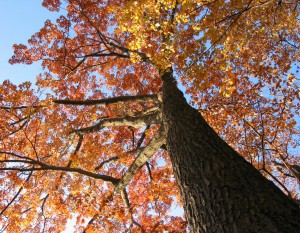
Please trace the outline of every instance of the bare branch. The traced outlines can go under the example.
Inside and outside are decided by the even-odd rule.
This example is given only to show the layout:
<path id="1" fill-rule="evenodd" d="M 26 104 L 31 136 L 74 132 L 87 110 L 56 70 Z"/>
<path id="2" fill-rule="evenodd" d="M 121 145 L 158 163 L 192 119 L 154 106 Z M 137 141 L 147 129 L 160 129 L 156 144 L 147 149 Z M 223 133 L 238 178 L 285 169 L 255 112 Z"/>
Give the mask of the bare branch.
<path id="1" fill-rule="evenodd" d="M 115 161 L 120 159 L 120 156 L 115 156 L 113 157 L 112 157 L 108 159 L 101 162 L 98 166 L 94 168 L 95 171 L 99 171 L 104 165 L 112 161 Z M 136 148 L 136 149 L 125 152 L 122 156 L 126 156 L 130 154 L 140 153 L 144 148 L 145 147 L 140 147 Z"/>
<path id="2" fill-rule="evenodd" d="M 137 149 L 140 148 L 146 136 L 146 132 L 149 130 L 150 126 L 151 125 L 147 125 L 147 126 L 141 136 L 137 143 L 137 148 L 136 146 Z"/>
<path id="3" fill-rule="evenodd" d="M 110 52 L 108 53 L 101 53 L 101 51 L 97 52 L 84 56 L 85 57 L 91 56 L 92 57 L 105 57 L 112 56 L 124 58 L 128 58 L 130 57 L 130 53 L 136 53 L 142 60 L 142 61 L 150 64 L 154 64 L 151 60 L 146 54 L 141 52 L 137 50 L 131 50 L 123 46 L 120 42 L 113 38 L 109 37 L 99 30 L 99 27 L 93 23 L 93 22 L 84 11 L 82 7 L 80 5 L 80 3 L 78 3 L 81 9 L 74 8 L 78 11 L 83 15 L 86 20 L 95 30 L 101 42 L 105 48 Z M 120 52 L 115 52 L 118 51 Z"/>
<path id="4" fill-rule="evenodd" d="M 290 174 L 285 174 L 283 175 L 289 176 L 295 178 L 300 182 L 300 166 L 296 164 L 291 165 L 291 164 L 281 158 L 281 159 L 283 162 L 284 163 L 280 163 L 276 161 L 273 161 L 273 164 L 278 167 L 280 167 L 279 171 L 280 170 L 283 168 L 287 169 L 288 170 Z"/>
<path id="5" fill-rule="evenodd" d="M 234 18 L 225 29 L 222 33 L 216 40 L 212 42 L 209 48 L 208 48 L 200 54 L 199 58 L 200 60 L 210 51 L 216 47 L 219 43 L 221 41 L 228 35 L 231 29 L 234 25 L 244 13 L 248 11 L 250 6 L 253 1 L 254 0 L 250 0 L 247 4 L 246 8 L 245 8 L 239 12 L 230 16 L 231 17 L 226 17 L 226 18 L 215 23 L 218 24 L 220 23 L 227 18 L 231 18 L 232 17 Z M 187 69 L 187 70 L 194 66 L 196 62 L 196 60 L 190 64 Z"/>
<path id="6" fill-rule="evenodd" d="M 0 171 L 18 171 L 22 172 L 31 171 L 44 171 L 49 170 L 56 171 L 71 172 L 80 174 L 97 179 L 100 179 L 104 181 L 110 182 L 113 184 L 117 184 L 119 181 L 119 179 L 107 175 L 103 175 L 94 173 L 78 168 L 63 167 L 47 165 L 42 167 L 36 168 L 37 167 L 27 168 L 20 168 L 14 167 L 4 168 L 0 168 Z"/>
<path id="7" fill-rule="evenodd" d="M 285 185 L 281 182 L 271 173 L 266 169 L 265 168 L 261 170 L 265 172 L 276 182 L 286 191 L 287 195 L 291 198 L 291 194 Z"/>
<path id="8" fill-rule="evenodd" d="M 73 132 L 79 135 L 82 135 L 98 131 L 105 127 L 120 126 L 125 126 L 140 127 L 152 124 L 160 124 L 161 122 L 159 115 L 159 114 L 155 113 L 147 115 L 141 116 L 136 117 L 128 116 L 118 118 L 106 119 L 101 120 L 100 122 L 93 126 L 88 127 L 76 130 Z"/>
<path id="9" fill-rule="evenodd" d="M 31 108 L 37 108 L 46 107 L 42 105 L 31 106 L 27 106 L 21 105 L 23 106 L 14 106 L 16 107 L 12 106 L 11 107 L 7 106 L 0 106 L 0 109 L 9 110 L 13 109 L 14 110 L 24 109 Z"/>
<path id="10" fill-rule="evenodd" d="M 110 182 L 115 185 L 119 182 L 119 179 L 106 175 L 99 174 L 87 171 L 79 168 L 69 167 L 59 167 L 61 166 L 48 165 L 42 162 L 22 156 L 18 156 L 16 157 L 28 159 L 28 161 L 23 161 L 21 160 L 17 162 L 22 162 L 25 164 L 31 164 L 41 166 L 39 167 L 12 167 L 0 168 L 0 171 L 18 171 L 22 172 L 29 171 L 44 171 L 48 170 L 66 172 L 72 172 L 88 176 L 96 179 L 100 179 L 104 181 Z M 16 156 L 15 154 L 12 155 Z M 4 153 L 2 152 L 0 152 L 0 153 Z"/>
<path id="11" fill-rule="evenodd" d="M 127 193 L 125 189 L 121 192 L 121 195 L 127 209 L 131 216 L 131 224 L 130 228 L 131 228 L 133 224 L 140 228 L 141 232 L 144 233 L 145 233 L 145 231 L 141 225 L 137 222 L 134 219 L 132 213 L 132 207 L 131 209 L 129 198 Z"/>
<path id="12" fill-rule="evenodd" d="M 43 227 L 43 231 L 41 232 L 45 232 L 46 225 L 47 219 L 46 215 L 45 217 L 44 211 L 45 203 L 47 199 L 49 196 L 49 194 L 48 194 L 43 198 L 42 207 L 41 205 L 42 215 L 44 219 Z"/>
<path id="13" fill-rule="evenodd" d="M 112 161 L 114 161 L 119 160 L 119 156 L 115 156 L 113 157 L 101 162 L 98 166 L 94 168 L 95 171 L 99 171 L 104 165 Z"/>
<path id="14" fill-rule="evenodd" d="M 128 96 L 122 96 L 109 98 L 96 100 L 53 100 L 54 103 L 68 105 L 83 105 L 87 106 L 89 105 L 106 104 L 104 105 L 121 102 L 135 101 L 139 102 L 152 101 L 157 101 L 157 95 L 155 94 L 148 94 L 150 95 L 146 95 Z"/>
<path id="15" fill-rule="evenodd" d="M 117 185 L 114 192 L 118 193 L 125 189 L 126 185 L 127 186 L 134 176 L 141 168 L 154 154 L 163 144 L 165 144 L 166 139 L 165 137 L 165 133 L 162 127 L 161 125 L 161 127 L 154 136 L 149 143 L 141 152 L 137 157 L 133 163 L 124 175 L 120 181 Z"/>
<path id="16" fill-rule="evenodd" d="M 26 121 L 30 116 L 25 116 L 27 117 L 24 117 L 15 121 L 15 122 L 10 123 L 10 125 L 15 125 L 21 123 L 22 121 Z"/>
<path id="17" fill-rule="evenodd" d="M 2 229 L 0 229 L 0 231 L 1 233 L 5 232 L 6 228 L 8 228 L 9 224 L 7 224 L 7 225 L 2 227 Z"/>
<path id="18" fill-rule="evenodd" d="M 8 134 L 10 136 L 20 131 L 27 125 L 28 121 L 29 120 L 27 120 L 23 122 L 19 127 Z"/>
<path id="19" fill-rule="evenodd" d="M 85 55 L 85 57 L 108 57 L 112 56 L 124 58 L 129 58 L 130 56 L 125 54 L 117 53 L 117 52 L 103 53 L 96 52 L 91 54 Z"/>
<path id="20" fill-rule="evenodd" d="M 83 135 L 79 135 L 79 137 L 76 148 L 73 154 L 73 156 L 76 156 L 78 151 L 79 151 L 83 141 Z M 73 160 L 72 162 L 72 157 L 71 157 L 68 162 L 68 163 L 66 167 L 71 167 Z M 59 178 L 59 182 L 61 181 L 64 175 L 64 173 L 62 172 Z M 58 185 L 55 186 L 58 188 Z M 74 135 L 73 133 L 72 137 Z"/>
<path id="21" fill-rule="evenodd" d="M 64 67 L 68 68 L 70 71 L 71 72 L 75 70 L 81 65 L 82 65 L 86 58 L 85 56 L 83 59 L 78 62 L 76 66 L 72 68 L 66 65 Z"/>
<path id="22" fill-rule="evenodd" d="M 87 225 L 82 233 L 87 233 L 87 231 L 89 228 L 90 227 L 91 227 L 94 222 L 99 216 L 101 214 L 97 213 L 93 215 L 93 216 L 89 221 Z"/>
<path id="23" fill-rule="evenodd" d="M 20 194 L 23 189 L 23 187 L 24 186 L 20 187 L 18 191 L 13 198 L 0 213 L 0 216 L 4 213 L 15 200 Z M 25 181 L 26 182 L 29 180 L 32 175 L 33 172 L 30 172 L 30 173 Z"/>
<path id="24" fill-rule="evenodd" d="M 60 156 L 61 157 L 65 155 L 70 147 L 71 147 L 75 139 L 76 134 L 72 133 L 69 137 L 66 144 L 63 148 L 61 152 L 59 152 Z"/>
<path id="25" fill-rule="evenodd" d="M 153 180 L 153 178 L 150 166 L 149 162 L 146 162 L 146 166 L 149 174 L 150 180 Z"/>
<path id="26" fill-rule="evenodd" d="M 3 154 L 12 156 L 22 159 L 31 161 L 35 162 L 35 160 L 31 158 L 25 156 L 19 155 L 15 153 L 6 151 L 0 151 L 0 154 Z"/>
<path id="27" fill-rule="evenodd" d="M 23 187 L 21 187 L 18 191 L 13 198 L 6 206 L 0 213 L 0 216 L 5 212 L 14 201 L 19 195 L 23 189 Z"/>
<path id="28" fill-rule="evenodd" d="M 145 148 L 140 146 L 144 140 L 146 135 L 146 131 L 150 128 L 150 125 L 148 125 L 142 134 L 139 140 L 138 140 L 136 149 L 131 150 L 125 153 L 123 156 L 130 154 L 139 153 Z M 99 171 L 104 165 L 112 161 L 115 161 L 120 159 L 120 156 L 115 156 L 101 162 L 98 166 L 94 168 L 95 171 Z"/>
<path id="29" fill-rule="evenodd" d="M 76 148 L 74 152 L 74 155 L 76 155 L 78 151 L 79 151 L 83 141 L 83 135 L 80 135 L 79 138 Z"/>
<path id="30" fill-rule="evenodd" d="M 100 206 L 98 210 L 92 217 L 89 221 L 87 225 L 82 233 L 87 233 L 88 229 L 90 228 L 100 215 L 102 209 L 104 209 L 104 208 L 109 202 L 113 200 L 113 194 L 110 194 L 105 200 L 104 202 L 100 204 Z"/>

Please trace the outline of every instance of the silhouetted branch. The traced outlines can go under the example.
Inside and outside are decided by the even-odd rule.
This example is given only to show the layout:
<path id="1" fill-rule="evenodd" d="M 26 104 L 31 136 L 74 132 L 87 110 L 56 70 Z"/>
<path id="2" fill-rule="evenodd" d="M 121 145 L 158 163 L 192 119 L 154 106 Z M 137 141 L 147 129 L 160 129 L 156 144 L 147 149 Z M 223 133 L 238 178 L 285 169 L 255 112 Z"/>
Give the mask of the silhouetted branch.
<path id="1" fill-rule="evenodd" d="M 79 137 L 76 148 L 73 154 L 73 156 L 76 156 L 78 151 L 79 151 L 82 144 L 83 139 L 83 135 L 79 135 Z M 66 167 L 71 167 L 73 161 L 71 160 L 73 159 L 69 159 L 68 163 Z M 64 175 L 64 173 L 62 172 L 59 178 L 59 182 L 61 181 Z M 55 186 L 58 188 L 58 185 Z"/>
<path id="2" fill-rule="evenodd" d="M 21 187 L 10 202 L 6 205 L 4 209 L 0 212 L 0 216 L 5 212 L 14 201 L 19 195 L 23 189 L 23 187 Z"/>
<path id="3" fill-rule="evenodd" d="M 92 100 L 53 100 L 54 103 L 68 105 L 86 105 L 84 106 L 92 105 L 105 104 L 109 104 L 121 102 L 135 101 L 139 102 L 152 101 L 157 101 L 157 96 L 154 94 L 149 94 L 151 95 L 147 95 L 127 96 L 123 96 L 108 98 L 104 99 Z"/>
<path id="4" fill-rule="evenodd" d="M 147 125 L 147 126 L 143 132 L 138 142 L 137 143 L 136 149 L 137 147 L 137 149 L 140 148 L 146 136 L 146 132 L 149 130 L 150 126 L 151 125 Z"/>
<path id="5" fill-rule="evenodd" d="M 117 184 L 119 181 L 119 179 L 111 177 L 112 176 L 103 175 L 94 173 L 78 168 L 63 167 L 47 165 L 45 165 L 43 166 L 38 168 L 34 167 L 30 168 L 22 168 L 12 167 L 4 168 L 0 168 L 0 171 L 18 171 L 22 172 L 33 171 L 44 171 L 49 170 L 54 171 L 71 172 L 80 174 L 97 179 L 100 179 L 104 181 L 110 182 L 113 184 Z"/>
<path id="6" fill-rule="evenodd" d="M 145 231 L 141 225 L 142 224 L 140 224 L 134 220 L 132 213 L 132 207 L 131 209 L 129 198 L 127 193 L 125 189 L 121 192 L 121 194 L 122 198 L 127 209 L 131 216 L 131 228 L 133 224 L 140 228 L 141 232 L 144 233 L 145 233 Z"/>
<path id="7" fill-rule="evenodd" d="M 24 109 L 31 108 L 37 108 L 46 107 L 42 105 L 31 106 L 27 106 L 23 105 L 21 106 L 14 106 L 16 107 L 12 106 L 11 107 L 7 106 L 0 106 L 0 109 L 9 110 L 13 109 L 14 110 Z"/>
<path id="8" fill-rule="evenodd" d="M 23 185 L 22 187 L 20 187 L 18 191 L 13 198 L 0 213 L 0 216 L 4 213 L 15 200 L 20 194 L 23 189 Z M 30 178 L 31 177 L 33 172 L 31 171 L 27 178 L 26 178 L 25 182 L 27 182 Z"/>
<path id="9" fill-rule="evenodd" d="M 42 232 L 45 232 L 47 218 L 44 214 L 44 209 L 45 203 L 47 199 L 49 196 L 49 194 L 48 194 L 43 198 L 42 207 L 41 205 L 42 215 L 44 219 L 43 230 Z"/>
<path id="10" fill-rule="evenodd" d="M 113 157 L 112 157 L 108 159 L 101 162 L 98 166 L 94 168 L 95 171 L 99 171 L 104 165 L 112 161 L 115 161 L 120 159 L 120 156 L 115 156 Z M 140 153 L 144 148 L 145 147 L 139 147 L 139 148 L 125 152 L 122 156 L 126 156 L 130 154 Z"/>
<path id="11" fill-rule="evenodd" d="M 100 215 L 101 209 L 103 209 L 107 203 L 108 204 L 111 200 L 112 202 L 113 196 L 113 194 L 111 194 L 111 196 L 110 194 L 102 204 L 101 202 L 101 205 L 98 211 L 93 216 L 89 221 L 87 225 L 82 233 L 87 233 L 87 231 L 91 226 L 97 219 Z"/>
<path id="12" fill-rule="evenodd" d="M 119 156 L 115 156 L 113 157 L 108 159 L 101 162 L 98 166 L 94 168 L 95 171 L 99 171 L 104 165 L 112 161 L 114 161 L 119 160 Z"/>
<path id="13" fill-rule="evenodd" d="M 146 166 L 149 174 L 150 180 L 153 180 L 151 169 L 149 162 L 146 162 Z"/>
<path id="14" fill-rule="evenodd" d="M 291 197 L 291 193 L 289 191 L 282 182 L 281 182 L 271 173 L 265 169 L 261 169 L 268 174 L 270 176 L 271 176 L 272 179 L 276 182 L 285 190 L 289 197 Z"/>
<path id="15" fill-rule="evenodd" d="M 10 153 L 11 155 L 16 156 L 22 159 L 22 160 L 4 160 L 1 162 L 15 162 L 19 163 L 37 165 L 41 167 L 8 167 L 4 168 L 2 167 L 1 166 L 0 171 L 18 171 L 22 172 L 31 171 L 44 171 L 48 170 L 55 171 L 68 172 L 72 172 L 88 176 L 96 179 L 100 179 L 104 181 L 110 182 L 115 185 L 119 182 L 119 179 L 106 175 L 97 174 L 92 172 L 87 171 L 79 168 L 69 167 L 63 167 L 51 165 L 48 165 L 42 162 L 22 156 L 17 155 L 12 153 Z"/>

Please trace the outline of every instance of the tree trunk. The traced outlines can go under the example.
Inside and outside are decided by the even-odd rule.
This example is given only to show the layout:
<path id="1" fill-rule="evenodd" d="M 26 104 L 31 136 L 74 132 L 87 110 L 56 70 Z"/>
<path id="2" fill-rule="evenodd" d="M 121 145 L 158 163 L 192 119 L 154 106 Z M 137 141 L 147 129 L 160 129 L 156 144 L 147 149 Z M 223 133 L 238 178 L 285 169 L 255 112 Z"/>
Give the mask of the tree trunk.
<path id="1" fill-rule="evenodd" d="M 265 233 L 300 233 L 300 208 L 293 202 L 276 186 L 265 178 L 249 163 L 220 138 L 206 122 L 197 110 L 188 105 L 182 93 L 177 87 L 171 70 L 162 74 L 163 85 L 159 97 L 162 102 L 162 113 L 164 125 L 167 135 L 167 147 L 172 163 L 175 175 L 181 194 L 186 217 L 189 224 L 190 231 L 196 233 L 212 232 L 219 233 L 231 232 L 236 233 L 260 232 Z"/>

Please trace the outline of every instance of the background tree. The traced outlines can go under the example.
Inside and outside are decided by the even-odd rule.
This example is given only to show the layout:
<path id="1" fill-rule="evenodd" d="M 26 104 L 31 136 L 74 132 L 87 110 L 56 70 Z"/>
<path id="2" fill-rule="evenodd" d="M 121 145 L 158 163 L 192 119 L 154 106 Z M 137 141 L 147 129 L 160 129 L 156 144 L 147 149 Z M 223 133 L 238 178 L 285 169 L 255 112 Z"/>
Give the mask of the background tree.
<path id="1" fill-rule="evenodd" d="M 113 1 L 71 0 L 62 3 L 58 0 L 44 0 L 43 5 L 53 12 L 65 7 L 66 13 L 54 22 L 46 21 L 45 26 L 28 40 L 29 46 L 15 44 L 11 63 L 30 63 L 41 60 L 44 71 L 37 79 L 38 90 L 33 90 L 28 82 L 16 86 L 6 80 L 1 87 L 1 190 L 0 215 L 2 226 L 8 232 L 61 232 L 73 212 L 77 216 L 78 232 L 121 232 L 125 231 L 158 232 L 186 231 L 186 221 L 181 217 L 174 217 L 170 211 L 180 200 L 171 165 L 171 159 L 191 231 L 202 232 L 297 232 L 299 228 L 299 208 L 290 200 L 299 198 L 299 169 L 297 117 L 299 113 L 298 74 L 297 62 L 299 58 L 299 1 L 179 1 L 169 0 L 147 1 Z M 287 194 L 288 199 L 272 184 L 266 180 L 218 137 L 205 122 L 199 113 L 189 106 L 176 86 L 174 78 L 184 85 L 192 103 L 220 136 L 266 176 L 271 179 Z"/>

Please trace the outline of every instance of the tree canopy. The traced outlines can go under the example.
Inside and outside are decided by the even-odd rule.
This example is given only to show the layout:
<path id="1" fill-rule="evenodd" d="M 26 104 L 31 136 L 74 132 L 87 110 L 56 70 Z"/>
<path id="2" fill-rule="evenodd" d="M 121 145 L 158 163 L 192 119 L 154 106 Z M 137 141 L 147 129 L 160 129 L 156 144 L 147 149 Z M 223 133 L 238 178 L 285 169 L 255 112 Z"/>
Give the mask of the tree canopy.
<path id="1" fill-rule="evenodd" d="M 299 63 L 300 51 L 299 2 L 295 0 L 210 0 L 206 1 L 192 0 L 64 0 L 44 0 L 43 5 L 51 11 L 63 10 L 56 22 L 46 21 L 44 27 L 30 38 L 27 45 L 14 45 L 14 54 L 9 62 L 13 64 L 20 63 L 31 64 L 37 61 L 42 61 L 43 72 L 37 77 L 36 88 L 26 81 L 18 86 L 7 80 L 0 87 L 1 100 L 0 157 L 0 226 L 8 232 L 61 232 L 72 215 L 77 218 L 76 225 L 78 232 L 124 232 L 129 229 L 135 232 L 186 232 L 187 224 L 183 216 L 173 216 L 172 208 L 181 203 L 170 160 L 165 147 L 165 136 L 161 127 L 158 93 L 162 83 L 160 74 L 171 67 L 188 98 L 221 137 L 267 177 L 282 189 L 288 197 L 297 201 L 299 195 L 300 168 L 299 157 Z"/>

